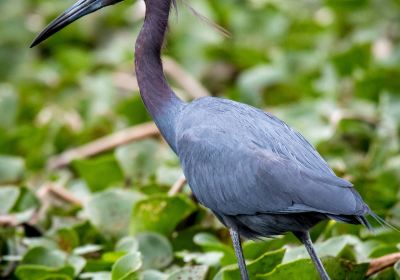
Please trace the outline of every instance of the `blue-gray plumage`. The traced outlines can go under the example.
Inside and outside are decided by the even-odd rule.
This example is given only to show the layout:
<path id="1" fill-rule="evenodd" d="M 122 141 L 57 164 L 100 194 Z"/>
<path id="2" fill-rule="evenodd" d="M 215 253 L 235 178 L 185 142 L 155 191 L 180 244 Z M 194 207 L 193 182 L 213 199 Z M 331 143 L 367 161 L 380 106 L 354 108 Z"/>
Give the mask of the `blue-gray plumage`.
<path id="1" fill-rule="evenodd" d="M 258 213 L 279 214 L 306 212 L 318 212 L 334 217 L 338 215 L 365 215 L 368 209 L 350 183 L 336 176 L 314 148 L 298 133 L 274 116 L 247 105 L 219 98 L 206 97 L 188 104 L 181 112 L 177 120 L 176 135 L 176 147 L 184 172 L 197 199 L 220 216 L 253 215 Z M 270 235 L 265 232 L 259 232 L 258 235 Z"/>
<path id="2" fill-rule="evenodd" d="M 356 224 L 369 225 L 364 216 L 372 213 L 349 182 L 337 176 L 312 146 L 297 132 L 271 114 L 247 105 L 229 100 L 211 97 L 202 98 L 189 103 L 182 102 L 170 88 L 164 76 L 160 55 L 165 35 L 172 0 L 145 0 L 147 9 L 144 24 L 136 43 L 135 58 L 136 73 L 142 98 L 146 107 L 166 140 L 179 158 L 185 175 L 194 195 L 200 203 L 213 211 L 220 221 L 229 228 L 243 279 L 248 278 L 239 236 L 255 238 L 293 232 L 305 245 L 322 279 L 330 279 L 315 252 L 307 231 L 321 220 L 330 219 Z M 75 20 L 102 7 L 116 3 L 123 0 L 81 0 L 48 26 L 36 39 L 32 45 L 37 44 Z"/>

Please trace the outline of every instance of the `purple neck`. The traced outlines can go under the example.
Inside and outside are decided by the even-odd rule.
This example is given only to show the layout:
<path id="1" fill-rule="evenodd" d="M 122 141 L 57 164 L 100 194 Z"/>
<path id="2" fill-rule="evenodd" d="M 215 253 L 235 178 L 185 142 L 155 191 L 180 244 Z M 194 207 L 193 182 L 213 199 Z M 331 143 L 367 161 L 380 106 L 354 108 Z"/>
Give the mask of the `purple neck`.
<path id="1" fill-rule="evenodd" d="M 140 90 L 141 96 L 148 111 L 151 115 L 162 134 L 170 146 L 176 151 L 175 142 L 175 126 L 176 120 L 184 104 L 175 94 L 169 86 L 163 72 L 163 68 L 160 56 L 168 23 L 169 13 L 171 6 L 171 0 L 146 0 L 146 14 L 144 24 L 136 42 L 135 59 L 135 65 L 137 78 Z"/>

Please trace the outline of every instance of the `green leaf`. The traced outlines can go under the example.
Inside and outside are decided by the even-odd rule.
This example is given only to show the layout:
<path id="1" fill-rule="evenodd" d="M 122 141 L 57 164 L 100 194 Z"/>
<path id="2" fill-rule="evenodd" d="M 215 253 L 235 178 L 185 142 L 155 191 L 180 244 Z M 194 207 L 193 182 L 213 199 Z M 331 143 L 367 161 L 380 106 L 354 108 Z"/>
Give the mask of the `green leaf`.
<path id="1" fill-rule="evenodd" d="M 9 183 L 18 182 L 22 177 L 24 173 L 25 166 L 24 159 L 19 157 L 8 156 L 4 156 L 0 155 L 0 184 L 5 184 Z"/>
<path id="2" fill-rule="evenodd" d="M 143 105 L 143 103 L 140 97 L 140 95 L 135 95 L 131 97 L 131 98 L 123 100 L 122 102 L 118 104 L 117 110 L 119 114 L 123 116 L 128 120 L 130 125 L 135 125 L 143 123 L 151 120 L 148 113 Z"/>
<path id="3" fill-rule="evenodd" d="M 105 237 L 101 234 L 97 228 L 90 222 L 86 220 L 86 221 L 77 224 L 73 226 L 73 228 L 77 233 L 79 237 L 80 245 L 84 247 L 86 244 L 90 246 L 96 246 L 98 247 L 100 245 L 93 245 L 95 244 L 101 244 L 106 243 Z M 86 208 L 87 207 L 84 207 L 84 212 Z"/>
<path id="4" fill-rule="evenodd" d="M 333 63 L 340 74 L 344 76 L 352 74 L 354 70 L 365 68 L 367 67 L 370 61 L 371 55 L 370 45 L 364 44 L 366 45 L 354 45 L 349 49 L 337 54 L 333 58 Z"/>
<path id="5" fill-rule="evenodd" d="M 141 268 L 142 264 L 141 255 L 138 252 L 134 253 L 128 254 L 122 257 L 113 265 L 112 270 L 112 275 L 111 279 L 114 280 L 134 280 L 138 279 L 138 275 L 137 273 L 140 268 Z"/>
<path id="6" fill-rule="evenodd" d="M 223 243 L 219 240 L 213 235 L 208 233 L 199 233 L 194 236 L 194 243 L 202 247 L 203 250 L 207 252 L 214 251 L 222 252 L 224 255 L 222 259 L 221 260 L 221 265 L 226 265 L 236 263 L 236 257 L 233 248 Z"/>
<path id="7" fill-rule="evenodd" d="M 188 251 L 184 250 L 186 251 L 178 251 L 175 255 L 177 259 L 180 259 L 186 263 L 195 263 L 200 265 L 204 265 L 212 267 L 219 267 L 224 264 L 221 260 L 224 256 L 225 255 L 221 252 L 214 251 L 201 253 L 197 252 L 192 252 Z"/>
<path id="8" fill-rule="evenodd" d="M 116 251 L 118 252 L 107 252 L 103 254 L 101 258 L 102 260 L 110 263 L 114 263 L 123 256 L 127 254 L 124 252 L 120 252 Z M 136 252 L 131 252 L 134 253 Z"/>
<path id="9" fill-rule="evenodd" d="M 134 206 L 131 218 L 130 231 L 133 234 L 146 231 L 153 231 L 161 233 L 165 235 L 170 235 L 178 224 L 196 210 L 196 207 L 190 199 L 183 195 L 173 197 L 163 196 L 156 196 L 140 201 Z"/>
<path id="10" fill-rule="evenodd" d="M 70 255 L 67 259 L 68 264 L 72 267 L 74 268 L 74 276 L 75 276 L 79 275 L 84 268 L 86 264 L 86 259 L 80 256 L 74 255 Z"/>
<path id="11" fill-rule="evenodd" d="M 346 259 L 355 260 L 354 252 L 351 249 L 351 247 L 360 244 L 360 242 L 356 237 L 348 235 L 344 235 L 342 236 L 334 237 L 325 241 L 322 243 L 318 243 L 314 245 L 316 251 L 319 257 L 331 256 L 334 257 L 342 257 L 346 256 Z M 288 249 L 283 260 L 283 264 L 284 263 L 290 262 L 295 260 L 309 257 L 308 253 L 304 246 L 299 246 L 299 247 Z"/>
<path id="12" fill-rule="evenodd" d="M 13 208 L 17 201 L 19 196 L 20 196 L 20 190 L 18 187 L 8 186 L 3 186 L 5 187 L 0 186 L 0 215 L 8 214 L 12 208 Z"/>
<path id="13" fill-rule="evenodd" d="M 136 236 L 139 243 L 139 251 L 141 252 L 143 261 L 143 269 L 160 269 L 164 268 L 170 264 L 173 260 L 173 250 L 171 245 L 167 238 L 159 234 L 155 233 L 141 233 Z"/>
<path id="14" fill-rule="evenodd" d="M 400 260 L 396 262 L 393 268 L 394 268 L 394 270 L 398 279 L 400 279 Z"/>
<path id="15" fill-rule="evenodd" d="M 241 92 L 241 101 L 255 106 L 260 103 L 261 99 L 261 95 L 264 89 L 275 85 L 282 82 L 285 78 L 285 72 L 282 68 L 274 67 L 270 65 L 259 65 L 255 67 L 247 70 L 242 73 L 238 80 L 238 87 Z"/>
<path id="16" fill-rule="evenodd" d="M 112 267 L 114 264 L 114 262 L 111 262 L 100 259 L 101 260 L 95 259 L 88 259 L 85 268 L 85 272 L 94 272 L 111 271 Z"/>
<path id="17" fill-rule="evenodd" d="M 266 253 L 257 259 L 253 261 L 247 263 L 247 268 L 250 279 L 255 279 L 258 274 L 265 274 L 271 271 L 278 265 L 281 263 L 285 253 L 285 249 L 281 249 L 276 251 Z M 225 280 L 229 280 L 240 279 L 240 272 L 237 264 L 231 265 L 222 269 L 215 278 L 216 279 Z"/>
<path id="18" fill-rule="evenodd" d="M 80 276 L 81 279 L 100 280 L 110 280 L 111 278 L 111 274 L 112 273 L 103 271 L 101 272 L 92 272 L 82 273 Z"/>
<path id="19" fill-rule="evenodd" d="M 141 194 L 119 189 L 113 189 L 95 194 L 87 204 L 84 209 L 91 223 L 95 226 L 107 237 L 120 238 L 128 233 L 128 227 L 130 219 L 130 213 L 132 212 L 132 208 L 136 201 L 143 197 Z"/>
<path id="20" fill-rule="evenodd" d="M 135 238 L 131 236 L 126 236 L 119 240 L 117 244 L 116 243 L 115 251 L 120 252 L 133 253 L 138 251 L 139 245 L 138 240 Z"/>
<path id="21" fill-rule="evenodd" d="M 137 181 L 141 182 L 146 179 L 150 176 L 155 174 L 157 167 L 159 164 L 159 158 L 156 157 L 160 152 L 160 148 L 156 140 L 148 139 L 126 145 L 118 148 L 115 153 L 116 157 L 122 168 L 126 177 L 131 178 L 134 182 Z"/>
<path id="22" fill-rule="evenodd" d="M 0 128 L 8 129 L 12 128 L 15 124 L 16 119 L 17 115 L 18 103 L 18 96 L 12 87 L 8 85 L 4 84 L 0 84 L 0 113 L 1 111 L 0 118 Z"/>
<path id="23" fill-rule="evenodd" d="M 52 250 L 42 247 L 34 247 L 26 252 L 21 262 L 22 264 L 33 265 L 39 265 L 54 268 L 60 268 L 66 265 L 66 254 L 58 250 Z"/>
<path id="24" fill-rule="evenodd" d="M 296 261 L 279 265 L 272 271 L 263 275 L 258 275 L 257 279 L 269 280 L 278 279 L 276 280 L 287 279 L 310 280 L 316 280 L 320 279 L 319 275 L 314 265 L 310 259 L 301 259 Z M 363 279 L 368 269 L 369 265 L 368 263 L 356 264 L 346 260 L 330 257 L 323 258 L 323 264 L 332 280 L 338 280 L 345 279 L 352 280 Z"/>
<path id="25" fill-rule="evenodd" d="M 389 267 L 385 269 L 382 269 L 384 270 L 378 272 L 371 277 L 370 278 L 374 280 L 399 280 L 400 278 L 400 277 L 398 277 L 393 267 Z"/>
<path id="26" fill-rule="evenodd" d="M 47 279 L 56 280 L 70 280 L 74 279 L 74 270 L 72 267 L 68 266 L 61 268 L 50 268 L 45 266 L 39 265 L 21 265 L 17 267 L 17 268 L 15 273 L 19 280 L 43 280 Z"/>
<path id="27" fill-rule="evenodd" d="M 393 245 L 379 245 L 381 246 L 376 246 L 373 251 L 372 251 L 368 257 L 371 258 L 378 258 L 383 256 L 388 255 L 392 253 L 396 253 L 400 251 L 399 250 L 397 246 Z"/>
<path id="28" fill-rule="evenodd" d="M 81 177 L 85 180 L 89 187 L 93 192 L 100 191 L 110 187 L 114 184 L 120 184 L 123 182 L 124 178 L 122 171 L 119 166 L 114 156 L 111 154 L 91 159 L 77 160 L 73 162 L 73 167 Z"/>
<path id="29" fill-rule="evenodd" d="M 317 144 L 332 137 L 334 133 L 333 127 L 331 127 L 324 117 L 329 114 L 331 114 L 337 110 L 334 104 L 325 100 L 315 100 L 313 101 L 304 101 L 279 107 L 275 109 L 275 114 L 302 134 L 307 140 L 313 144 Z"/>
<path id="30" fill-rule="evenodd" d="M 79 245 L 79 237 L 75 230 L 68 228 L 64 228 L 57 230 L 54 237 L 56 240 L 60 249 L 67 252 L 71 252 L 73 249 Z"/>
<path id="31" fill-rule="evenodd" d="M 18 189 L 20 189 L 21 193 L 19 197 L 12 210 L 14 212 L 22 212 L 36 207 L 39 205 L 39 201 L 33 192 L 29 189 L 25 187 L 22 187 Z"/>
<path id="32" fill-rule="evenodd" d="M 181 269 L 170 275 L 167 279 L 168 280 L 190 280 L 194 279 L 199 280 L 205 280 L 207 276 L 208 271 L 208 267 L 204 265 L 200 265 L 196 266 L 188 266 Z"/>
<path id="33" fill-rule="evenodd" d="M 145 280 L 167 280 L 168 277 L 169 276 L 159 271 L 153 270 L 147 270 L 142 273 L 142 279 Z"/>
<path id="34" fill-rule="evenodd" d="M 244 255 L 247 260 L 252 260 L 256 259 L 265 254 L 265 252 L 272 251 L 276 250 L 284 246 L 288 242 L 286 237 L 277 237 L 276 238 L 270 239 L 256 240 L 258 241 L 249 240 L 245 241 L 242 246 Z"/>
<path id="35" fill-rule="evenodd" d="M 325 3 L 329 6 L 335 9 L 337 9 L 343 12 L 344 11 L 348 11 L 348 12 L 352 11 L 356 9 L 360 9 L 360 8 L 368 3 L 368 0 L 325 0 Z"/>

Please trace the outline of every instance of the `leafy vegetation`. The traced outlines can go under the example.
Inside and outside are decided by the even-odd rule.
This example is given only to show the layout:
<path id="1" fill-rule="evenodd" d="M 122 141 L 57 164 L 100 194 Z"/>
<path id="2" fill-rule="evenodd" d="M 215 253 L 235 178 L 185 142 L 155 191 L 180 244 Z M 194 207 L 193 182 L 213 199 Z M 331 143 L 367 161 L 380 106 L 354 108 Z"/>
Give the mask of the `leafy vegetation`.
<path id="1" fill-rule="evenodd" d="M 238 279 L 238 269 L 227 231 L 216 220 L 211 213 L 194 202 L 187 186 L 180 195 L 169 196 L 168 191 L 181 175 L 178 159 L 161 139 L 154 136 L 98 153 L 88 158 L 78 158 L 56 170 L 54 156 L 112 133 L 150 120 L 141 102 L 133 75 L 133 45 L 143 19 L 143 3 L 127 1 L 77 22 L 36 49 L 28 49 L 29 43 L 42 28 L 72 2 L 50 0 L 0 1 L 0 35 L 0 276 L 7 279 L 114 279 Z M 344 0 L 294 1 L 264 0 L 235 1 L 191 0 L 190 5 L 232 33 L 228 38 L 192 15 L 183 2 L 179 2 L 178 15 L 172 15 L 165 56 L 203 84 L 211 94 L 245 102 L 272 112 L 300 131 L 311 141 L 339 175 L 351 180 L 373 210 L 392 224 L 400 227 L 400 0 Z M 320 224 L 312 232 L 317 249 L 333 279 L 363 279 L 369 267 L 377 264 L 372 260 L 400 251 L 400 233 L 376 224 L 373 234 L 358 226 L 346 225 L 331 221 Z M 251 279 L 318 279 L 304 248 L 291 235 L 273 239 L 243 242 Z M 196 87 L 192 81 L 185 87 L 176 68 L 170 66 L 167 73 L 176 91 L 188 100 Z M 371 279 L 400 279 L 400 261 L 372 275 Z"/>

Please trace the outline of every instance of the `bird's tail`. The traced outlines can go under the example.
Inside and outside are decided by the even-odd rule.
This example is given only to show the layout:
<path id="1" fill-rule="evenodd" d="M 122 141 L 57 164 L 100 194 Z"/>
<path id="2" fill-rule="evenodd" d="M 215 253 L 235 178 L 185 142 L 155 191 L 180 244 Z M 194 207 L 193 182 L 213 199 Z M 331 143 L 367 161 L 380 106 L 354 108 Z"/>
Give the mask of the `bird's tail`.
<path id="1" fill-rule="evenodd" d="M 376 220 L 379 225 L 385 228 L 388 228 L 398 232 L 400 232 L 399 228 L 391 224 L 380 217 L 374 212 L 369 209 L 368 208 L 366 213 L 362 215 L 331 215 L 333 214 L 328 215 L 329 218 L 342 222 L 353 224 L 361 224 L 366 227 L 369 231 L 373 232 L 374 228 L 369 221 L 368 222 L 367 216 L 371 216 L 374 220 Z"/>
<path id="2" fill-rule="evenodd" d="M 361 224 L 365 226 L 369 231 L 373 231 L 373 227 L 372 226 L 369 222 L 365 216 L 356 216 L 356 218 L 360 223 Z"/>
<path id="3" fill-rule="evenodd" d="M 394 225 L 388 222 L 384 219 L 379 216 L 374 212 L 370 210 L 368 214 L 383 227 L 391 229 L 395 231 L 400 232 L 400 229 Z M 359 219 L 360 223 L 367 227 L 370 231 L 373 231 L 373 228 L 366 218 L 365 216 L 358 216 L 358 221 Z"/>

